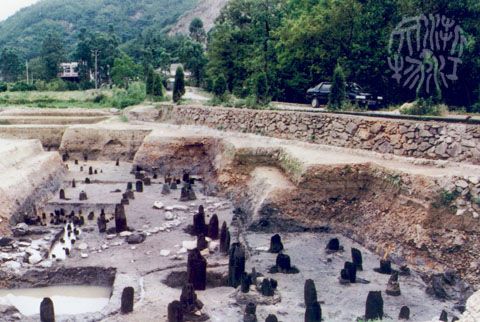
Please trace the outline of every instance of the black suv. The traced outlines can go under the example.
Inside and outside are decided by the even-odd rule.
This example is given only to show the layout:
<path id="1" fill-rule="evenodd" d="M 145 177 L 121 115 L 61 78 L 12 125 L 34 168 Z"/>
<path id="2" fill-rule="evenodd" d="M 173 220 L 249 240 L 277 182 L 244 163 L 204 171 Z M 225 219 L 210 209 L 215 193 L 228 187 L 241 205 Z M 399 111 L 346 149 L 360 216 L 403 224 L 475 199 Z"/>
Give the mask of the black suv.
<path id="1" fill-rule="evenodd" d="M 362 107 L 367 107 L 371 109 L 377 109 L 383 107 L 383 97 L 374 95 L 364 92 L 362 88 L 358 84 L 354 83 L 347 83 L 346 85 L 347 97 L 353 104 L 357 104 Z M 306 97 L 311 103 L 312 107 L 317 108 L 321 105 L 328 103 L 329 97 L 331 91 L 332 83 L 328 82 L 323 82 L 312 88 L 308 89 Z"/>

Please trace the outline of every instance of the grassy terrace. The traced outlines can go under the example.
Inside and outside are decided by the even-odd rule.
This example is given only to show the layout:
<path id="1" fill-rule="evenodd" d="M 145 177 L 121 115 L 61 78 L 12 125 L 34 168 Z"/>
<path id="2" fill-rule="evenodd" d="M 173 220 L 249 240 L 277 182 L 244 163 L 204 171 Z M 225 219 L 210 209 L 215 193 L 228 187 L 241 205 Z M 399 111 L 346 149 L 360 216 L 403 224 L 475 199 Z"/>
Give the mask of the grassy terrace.
<path id="1" fill-rule="evenodd" d="M 90 90 L 86 91 L 77 91 L 55 92 L 41 92 L 37 91 L 25 92 L 6 92 L 0 93 L 0 107 L 12 107 L 20 105 L 22 106 L 46 108 L 67 108 L 71 107 L 90 108 L 107 108 L 112 106 L 105 103 L 110 98 L 112 98 L 113 94 L 112 90 Z"/>

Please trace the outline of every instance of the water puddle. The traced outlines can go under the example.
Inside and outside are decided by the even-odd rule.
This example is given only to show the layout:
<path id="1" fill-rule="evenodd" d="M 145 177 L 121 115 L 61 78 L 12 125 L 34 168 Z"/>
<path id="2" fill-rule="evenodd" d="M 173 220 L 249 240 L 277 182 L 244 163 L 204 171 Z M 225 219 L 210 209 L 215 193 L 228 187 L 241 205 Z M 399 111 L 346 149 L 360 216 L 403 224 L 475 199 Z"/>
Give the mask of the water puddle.
<path id="1" fill-rule="evenodd" d="M 0 290 L 0 305 L 11 305 L 17 308 L 23 315 L 28 316 L 39 314 L 40 304 L 44 297 L 50 297 L 53 302 L 56 315 L 71 315 L 96 312 L 100 311 L 108 304 L 111 294 L 111 288 L 91 286 L 53 286 L 55 287 L 36 288 L 22 289 Z"/>
<path id="2" fill-rule="evenodd" d="M 80 229 L 69 223 L 65 225 L 62 232 L 59 240 L 55 242 L 50 252 L 49 257 L 50 259 L 59 260 L 65 260 L 73 249 L 75 243 L 78 239 L 81 233 Z"/>

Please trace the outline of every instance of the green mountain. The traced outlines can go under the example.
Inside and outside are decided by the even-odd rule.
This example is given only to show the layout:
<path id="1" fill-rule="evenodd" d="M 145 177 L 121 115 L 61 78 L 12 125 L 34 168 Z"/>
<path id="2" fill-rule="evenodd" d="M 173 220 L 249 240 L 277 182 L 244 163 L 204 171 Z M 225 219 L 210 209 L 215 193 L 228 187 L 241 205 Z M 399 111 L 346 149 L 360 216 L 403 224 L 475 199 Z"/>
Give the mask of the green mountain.
<path id="1" fill-rule="evenodd" d="M 14 47 L 24 54 L 26 59 L 37 56 L 40 50 L 41 44 L 46 35 L 55 31 L 64 39 L 66 48 L 71 50 L 75 46 L 77 36 L 82 27 L 92 32 L 108 32 L 110 24 L 122 43 L 134 38 L 148 28 L 168 31 L 169 27 L 175 24 L 181 15 L 194 8 L 198 0 L 40 0 L 38 3 L 23 9 L 0 24 L 0 47 Z"/>

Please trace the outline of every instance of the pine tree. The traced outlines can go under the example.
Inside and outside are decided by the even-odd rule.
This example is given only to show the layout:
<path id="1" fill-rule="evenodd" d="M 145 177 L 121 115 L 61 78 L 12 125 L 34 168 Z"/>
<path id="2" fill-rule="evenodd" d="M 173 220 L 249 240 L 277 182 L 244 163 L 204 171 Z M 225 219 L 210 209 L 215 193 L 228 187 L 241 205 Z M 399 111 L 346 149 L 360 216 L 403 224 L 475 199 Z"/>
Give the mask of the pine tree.
<path id="1" fill-rule="evenodd" d="M 185 80 L 183 68 L 180 66 L 176 69 L 175 80 L 173 91 L 173 101 L 177 103 L 178 102 L 179 102 L 182 97 L 185 93 Z"/>
<path id="2" fill-rule="evenodd" d="M 154 77 L 153 87 L 152 94 L 155 98 L 163 98 L 165 94 L 165 90 L 163 85 L 162 78 L 159 74 L 155 74 Z"/>
<path id="3" fill-rule="evenodd" d="M 146 94 L 149 95 L 154 95 L 155 80 L 155 76 L 153 68 L 150 66 L 147 71 L 146 82 Z"/>
<path id="4" fill-rule="evenodd" d="M 337 110 L 341 109 L 344 104 L 346 100 L 346 90 L 345 77 L 344 72 L 341 66 L 338 63 L 334 71 L 331 90 L 329 98 L 328 108 L 332 110 Z"/>
<path id="5" fill-rule="evenodd" d="M 204 27 L 203 21 L 199 18 L 197 17 L 192 20 L 189 27 L 190 37 L 197 42 L 202 43 L 205 41 L 206 37 L 206 33 Z"/>

